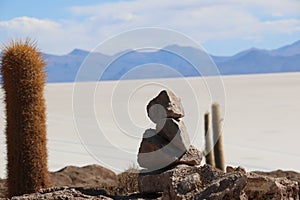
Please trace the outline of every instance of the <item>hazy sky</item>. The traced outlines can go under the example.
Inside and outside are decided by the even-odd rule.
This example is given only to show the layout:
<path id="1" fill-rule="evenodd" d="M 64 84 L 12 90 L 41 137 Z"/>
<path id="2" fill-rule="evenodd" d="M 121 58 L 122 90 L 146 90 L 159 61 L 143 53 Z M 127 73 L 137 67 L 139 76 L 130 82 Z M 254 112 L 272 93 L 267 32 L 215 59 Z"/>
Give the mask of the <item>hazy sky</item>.
<path id="1" fill-rule="evenodd" d="M 230 55 L 254 46 L 259 48 L 272 49 L 288 44 L 300 39 L 300 0 L 204 0 L 136 0 L 124 1 L 106 0 L 102 1 L 92 0 L 53 0 L 49 1 L 33 0 L 0 0 L 0 43 L 4 43 L 13 38 L 24 38 L 29 37 L 37 40 L 39 48 L 44 52 L 58 54 L 65 54 L 76 48 L 91 50 L 101 42 L 112 36 L 124 31 L 142 27 L 161 27 L 176 30 L 194 39 L 206 49 L 209 53 L 217 55 Z"/>

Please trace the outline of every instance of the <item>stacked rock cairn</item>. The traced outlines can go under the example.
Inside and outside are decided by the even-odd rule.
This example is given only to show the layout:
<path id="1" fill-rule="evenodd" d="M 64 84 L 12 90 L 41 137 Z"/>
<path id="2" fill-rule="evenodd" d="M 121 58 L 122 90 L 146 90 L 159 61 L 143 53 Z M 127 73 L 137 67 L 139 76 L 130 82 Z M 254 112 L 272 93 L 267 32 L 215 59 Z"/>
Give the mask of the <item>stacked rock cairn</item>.
<path id="1" fill-rule="evenodd" d="M 181 164 L 185 164 L 191 166 L 200 165 L 202 154 L 200 151 L 190 144 L 190 139 L 183 121 L 184 113 L 180 98 L 176 97 L 172 91 L 163 90 L 147 104 L 147 113 L 150 120 L 156 124 L 156 129 L 148 129 L 144 132 L 142 142 L 141 142 L 138 154 L 138 164 L 143 168 L 143 172 L 163 171 L 168 168 Z"/>

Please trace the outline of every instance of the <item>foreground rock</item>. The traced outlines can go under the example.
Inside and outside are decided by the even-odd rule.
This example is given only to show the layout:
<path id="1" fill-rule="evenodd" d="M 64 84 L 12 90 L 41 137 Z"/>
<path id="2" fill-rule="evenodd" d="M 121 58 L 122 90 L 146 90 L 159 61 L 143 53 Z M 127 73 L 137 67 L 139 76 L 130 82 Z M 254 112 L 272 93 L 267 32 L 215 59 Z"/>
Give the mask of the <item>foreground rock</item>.
<path id="1" fill-rule="evenodd" d="M 231 167 L 227 167 L 226 171 L 228 172 L 237 171 L 241 172 L 247 175 L 247 183 L 244 189 L 245 194 L 248 199 L 255 199 L 276 200 L 280 200 L 284 199 L 291 200 L 289 199 L 298 200 L 299 198 L 299 186 L 297 181 L 290 180 L 285 177 L 279 177 L 277 178 L 269 176 L 263 174 L 268 174 L 269 175 L 273 173 L 254 172 L 246 173 L 244 169 L 240 168 L 235 169 Z M 289 174 L 289 172 L 280 174 Z M 292 174 L 297 175 L 296 172 Z"/>
<path id="2" fill-rule="evenodd" d="M 163 192 L 163 199 L 167 200 L 180 199 L 238 199 L 244 196 L 243 189 L 246 185 L 247 179 L 246 175 L 240 172 L 236 171 L 229 173 L 225 173 L 208 165 L 205 165 L 201 167 L 183 165 L 179 165 L 167 171 L 160 171 L 144 174 L 140 174 L 139 179 L 139 188 L 141 193 L 154 193 Z"/>
<path id="3" fill-rule="evenodd" d="M 90 189 L 78 188 L 58 187 L 55 188 L 43 189 L 36 193 L 21 196 L 13 197 L 12 200 L 38 200 L 42 199 L 53 200 L 87 200 L 85 199 L 94 200 L 132 200 L 136 199 L 143 200 L 157 200 L 161 199 L 161 194 L 133 194 L 125 196 L 117 196 L 107 195 L 104 190 Z M 0 198 L 1 200 L 5 200 L 7 199 L 2 199 Z"/>
<path id="4" fill-rule="evenodd" d="M 139 173 L 139 189 L 141 193 L 162 193 L 162 200 L 185 199 L 205 199 L 209 200 L 234 199 L 239 199 L 244 200 L 251 199 L 274 200 L 299 200 L 298 191 L 299 193 L 298 182 L 290 180 L 286 178 L 278 178 L 270 177 L 253 173 L 246 173 L 243 168 L 227 168 L 227 174 L 209 165 L 199 166 L 178 165 L 178 166 L 165 170 L 148 173 Z"/>
<path id="5" fill-rule="evenodd" d="M 299 199 L 298 193 L 299 191 L 298 182 L 289 180 L 285 177 L 281 178 L 277 178 L 265 176 L 253 173 L 248 173 L 247 176 L 247 184 L 244 190 L 246 194 L 249 199 L 272 199 L 276 200 L 287 199 L 291 199 L 295 200 Z"/>
<path id="6" fill-rule="evenodd" d="M 294 171 L 290 171 L 276 170 L 277 171 L 266 172 L 258 171 L 254 171 L 254 173 L 267 176 L 271 177 L 280 178 L 284 178 L 284 177 L 290 180 L 298 182 L 299 190 L 299 197 L 300 195 L 300 173 L 298 173 Z"/>
<path id="7" fill-rule="evenodd" d="M 158 95 L 158 96 L 151 100 L 147 106 L 147 112 L 150 119 L 155 123 L 157 123 L 162 120 L 166 118 L 170 118 L 177 119 L 184 117 L 184 111 L 181 102 L 180 98 L 176 97 L 171 91 L 162 90 Z"/>
<path id="8" fill-rule="evenodd" d="M 295 200 L 299 199 L 298 193 L 299 191 L 297 181 L 289 180 L 288 178 L 297 179 L 300 175 L 299 173 L 278 170 L 274 172 L 252 172 L 248 173 L 242 168 L 237 168 L 227 167 L 227 172 L 225 173 L 208 165 L 201 166 L 190 166 L 182 164 L 181 165 L 173 166 L 163 170 L 139 174 L 139 188 L 142 193 L 135 193 L 123 196 L 110 195 L 96 183 L 90 182 L 96 185 L 86 184 L 90 187 L 57 187 L 41 190 L 37 193 L 11 198 L 16 200 L 55 199 L 110 199 L 155 199 L 159 200 L 178 199 L 246 199 L 255 199 L 278 200 L 284 199 Z M 76 181 L 81 180 L 82 175 L 86 173 L 86 169 L 90 169 L 98 171 L 94 169 L 100 169 L 96 164 L 89 167 L 87 165 L 82 172 L 82 168 L 67 167 L 59 171 L 69 172 Z M 195 151 L 195 148 L 190 148 L 189 152 Z M 99 177 L 99 173 L 94 175 Z M 126 179 L 126 183 L 131 181 Z M 102 174 L 105 170 L 99 172 Z M 278 176 L 276 178 L 270 176 Z M 77 174 L 75 169 L 78 169 Z M 75 181 L 74 184 L 79 184 Z"/>
<path id="9" fill-rule="evenodd" d="M 80 191 L 73 188 L 61 187 L 59 188 L 55 188 L 43 189 L 36 193 L 32 194 L 25 195 L 16 197 L 13 197 L 12 200 L 37 200 L 41 199 L 54 200 L 74 200 L 72 199 L 81 200 L 85 199 L 98 200 L 111 200 L 113 199 L 102 195 L 92 196 L 84 194 Z"/>

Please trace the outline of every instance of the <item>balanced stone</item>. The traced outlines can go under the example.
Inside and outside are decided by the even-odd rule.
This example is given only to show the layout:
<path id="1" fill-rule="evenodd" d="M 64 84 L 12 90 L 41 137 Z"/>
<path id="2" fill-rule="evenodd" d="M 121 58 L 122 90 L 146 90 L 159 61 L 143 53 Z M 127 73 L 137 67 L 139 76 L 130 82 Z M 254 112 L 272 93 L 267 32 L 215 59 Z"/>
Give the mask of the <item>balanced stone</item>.
<path id="1" fill-rule="evenodd" d="M 144 132 L 144 137 L 141 143 L 138 154 L 138 162 L 140 166 L 147 169 L 143 171 L 153 171 L 161 169 L 171 165 L 175 165 L 182 164 L 193 166 L 200 165 L 202 158 L 202 153 L 192 145 L 189 147 L 188 151 L 184 152 L 179 149 L 160 135 L 158 135 L 154 129 L 149 129 Z"/>
<path id="2" fill-rule="evenodd" d="M 179 151 L 176 147 L 171 144 L 169 144 L 169 141 L 162 137 L 163 136 L 158 135 L 154 129 L 150 129 L 146 130 L 143 136 L 142 142 L 141 142 L 138 154 L 138 162 L 141 167 L 151 170 L 155 170 L 163 168 L 169 165 L 179 159 L 179 158 L 182 154 L 177 155 L 175 154 Z"/>
<path id="3" fill-rule="evenodd" d="M 203 156 L 194 146 L 188 154 L 187 151 L 190 147 L 190 141 L 184 123 L 179 119 L 185 115 L 179 98 L 177 97 L 170 91 L 162 90 L 159 95 L 150 101 L 147 107 L 148 116 L 152 121 L 156 123 L 156 129 L 150 129 L 146 130 L 139 148 L 138 157 L 138 164 L 147 171 L 153 171 L 161 169 L 171 165 L 185 164 L 190 165 L 199 165 Z"/>
<path id="4" fill-rule="evenodd" d="M 176 97 L 175 94 L 170 91 L 166 90 L 162 90 L 158 95 L 158 96 L 151 100 L 147 106 L 147 112 L 149 117 L 154 123 L 158 123 L 160 121 L 165 118 L 171 118 L 178 119 L 184 117 L 184 111 L 181 102 L 180 98 Z"/>
<path id="5" fill-rule="evenodd" d="M 164 138 L 175 146 L 176 146 L 179 151 L 181 151 L 182 154 L 186 152 L 186 151 L 189 147 L 190 143 L 189 136 L 187 133 L 186 128 L 183 121 L 179 120 L 178 121 L 174 119 L 168 118 L 167 119 L 159 121 L 156 126 L 156 131 L 159 133 L 157 134 L 161 136 Z"/>

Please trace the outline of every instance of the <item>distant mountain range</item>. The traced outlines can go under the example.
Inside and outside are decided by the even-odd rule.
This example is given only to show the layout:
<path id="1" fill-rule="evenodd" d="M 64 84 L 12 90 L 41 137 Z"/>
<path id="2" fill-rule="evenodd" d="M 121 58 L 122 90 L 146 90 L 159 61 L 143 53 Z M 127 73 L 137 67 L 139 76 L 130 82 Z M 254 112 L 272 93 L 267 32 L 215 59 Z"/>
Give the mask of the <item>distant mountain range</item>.
<path id="1" fill-rule="evenodd" d="M 190 62 L 179 56 L 170 53 L 170 49 L 179 52 L 183 51 L 192 59 L 201 55 L 198 50 L 191 47 L 185 47 L 173 45 L 160 50 L 147 52 L 133 51 L 129 50 L 118 54 L 118 59 L 111 63 L 108 68 L 104 71 L 105 65 L 103 64 L 112 59 L 112 56 L 95 53 L 91 53 L 87 51 L 76 49 L 66 55 L 61 56 L 42 53 L 46 61 L 47 82 L 73 82 L 80 67 L 84 60 L 89 56 L 89 62 L 92 62 L 94 57 L 96 63 L 94 67 L 95 71 L 103 70 L 101 80 L 138 79 L 147 78 L 164 78 L 185 76 L 183 77 L 201 76 L 198 71 L 193 68 Z M 293 72 L 300 72 L 300 40 L 292 44 L 273 50 L 267 50 L 252 48 L 241 52 L 232 56 L 211 56 L 217 67 L 222 75 L 251 74 L 270 73 Z M 91 73 L 86 75 L 79 81 L 95 81 L 95 74 Z M 202 68 L 209 71 L 209 64 L 206 69 Z M 143 66 L 138 68 L 135 66 Z"/>
<path id="2" fill-rule="evenodd" d="M 273 50 L 266 50 L 254 48 L 241 52 L 233 56 L 228 57 L 224 57 L 212 56 L 212 58 L 218 67 L 222 75 L 245 74 L 271 73 L 290 72 L 300 72 L 300 40 L 292 44 Z"/>

